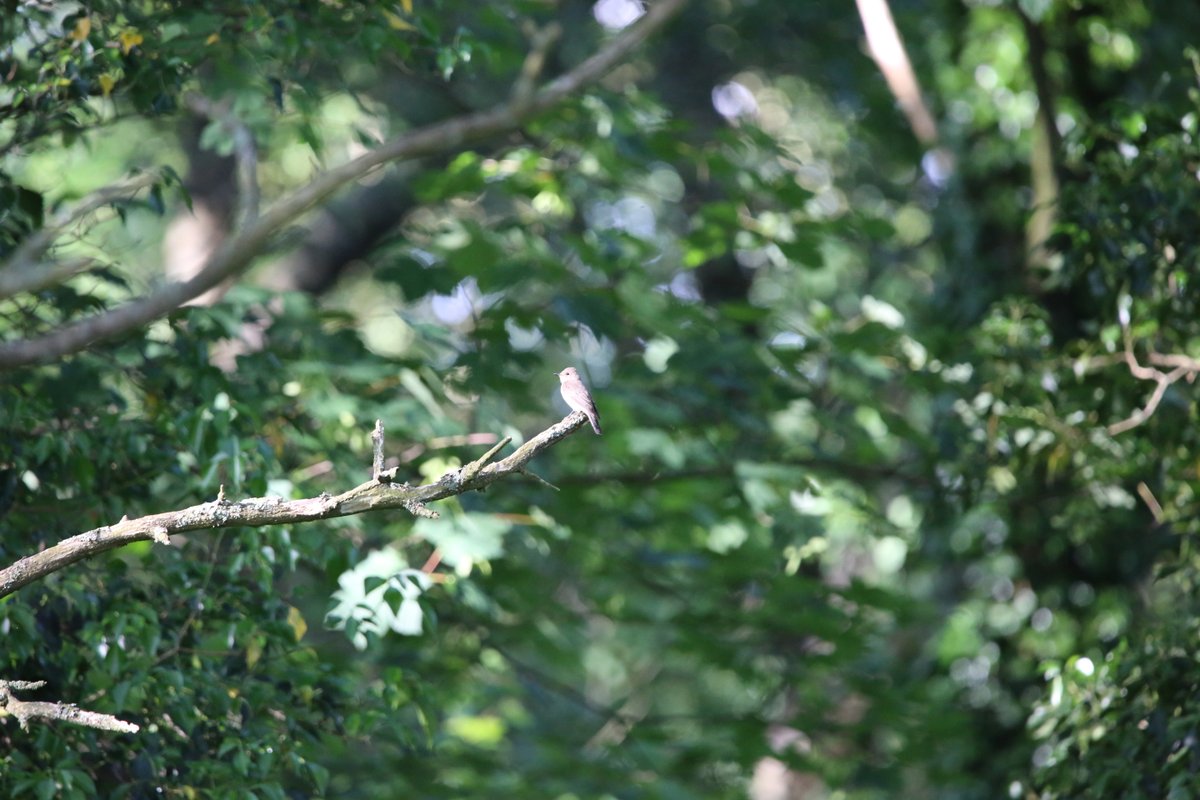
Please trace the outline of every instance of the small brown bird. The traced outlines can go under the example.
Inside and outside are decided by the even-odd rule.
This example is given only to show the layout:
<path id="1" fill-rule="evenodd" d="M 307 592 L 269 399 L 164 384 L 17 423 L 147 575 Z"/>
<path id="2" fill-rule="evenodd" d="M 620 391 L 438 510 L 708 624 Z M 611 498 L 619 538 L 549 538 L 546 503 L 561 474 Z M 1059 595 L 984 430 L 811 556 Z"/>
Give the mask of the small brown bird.
<path id="1" fill-rule="evenodd" d="M 568 406 L 574 411 L 582 411 L 587 417 L 596 435 L 602 435 L 598 413 L 592 398 L 588 390 L 581 380 L 575 368 L 569 367 L 556 374 L 560 379 L 560 390 L 562 397 Z"/>

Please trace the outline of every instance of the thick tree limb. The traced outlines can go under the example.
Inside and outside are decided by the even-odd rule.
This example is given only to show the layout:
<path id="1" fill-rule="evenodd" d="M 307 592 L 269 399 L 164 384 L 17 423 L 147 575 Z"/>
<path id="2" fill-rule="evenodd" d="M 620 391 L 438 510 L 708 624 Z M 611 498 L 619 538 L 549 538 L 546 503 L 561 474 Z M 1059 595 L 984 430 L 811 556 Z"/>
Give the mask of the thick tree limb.
<path id="1" fill-rule="evenodd" d="M 15 697 L 12 692 L 38 689 L 45 685 L 45 681 L 8 681 L 0 680 L 0 720 L 9 715 L 16 717 L 22 728 L 27 730 L 29 719 L 59 720 L 79 725 L 105 730 L 129 733 L 137 733 L 140 729 L 137 724 L 127 722 L 107 714 L 83 710 L 71 704 L 40 701 L 24 701 Z"/>
<path id="2" fill-rule="evenodd" d="M 393 482 L 395 470 L 381 471 L 369 481 L 335 496 L 326 494 L 311 498 L 287 500 L 275 497 L 252 498 L 234 502 L 225 499 L 223 489 L 216 500 L 187 508 L 133 519 L 124 518 L 117 523 L 75 535 L 0 570 L 0 598 L 82 559 L 135 542 L 149 540 L 168 545 L 170 535 L 189 531 L 290 524 L 347 516 L 375 510 L 404 509 L 417 516 L 437 517 L 426 504 L 483 488 L 507 475 L 523 474 L 530 459 L 586 425 L 586 417 L 580 412 L 574 412 L 560 422 L 534 436 L 501 461 L 491 461 L 509 439 L 505 439 L 475 461 L 447 473 L 433 483 L 417 486 Z M 381 424 L 372 436 L 377 438 L 376 452 L 382 452 L 383 433 Z"/>
<path id="3" fill-rule="evenodd" d="M 364 260 L 379 243 L 417 203 L 412 178 L 426 165 L 435 170 L 444 158 L 410 160 L 397 165 L 377 182 L 357 185 L 332 202 L 325 204 L 312 220 L 306 220 L 306 233 L 298 247 L 273 259 L 258 277 L 260 283 L 271 290 L 300 291 L 317 295 L 329 290 L 349 265 Z"/>
<path id="4" fill-rule="evenodd" d="M 269 208 L 220 248 L 196 275 L 187 281 L 167 284 L 153 293 L 103 313 L 34 338 L 0 344 L 0 369 L 50 361 L 81 350 L 99 340 L 109 338 L 155 320 L 232 276 L 244 271 L 278 231 L 349 183 L 358 180 L 381 165 L 451 151 L 473 141 L 516 129 L 528 120 L 562 102 L 583 87 L 598 80 L 678 11 L 687 0 L 662 0 L 652 5 L 642 19 L 611 39 L 607 45 L 574 68 L 526 97 L 516 97 L 487 111 L 463 115 L 404 134 L 351 161 L 322 174 Z"/>

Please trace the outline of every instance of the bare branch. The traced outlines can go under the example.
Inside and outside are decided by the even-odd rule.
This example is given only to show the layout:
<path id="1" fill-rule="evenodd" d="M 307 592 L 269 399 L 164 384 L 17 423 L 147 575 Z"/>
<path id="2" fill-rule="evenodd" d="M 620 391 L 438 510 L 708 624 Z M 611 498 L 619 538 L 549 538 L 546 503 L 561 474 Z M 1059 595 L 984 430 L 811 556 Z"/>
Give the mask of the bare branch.
<path id="1" fill-rule="evenodd" d="M 1195 359 L 1181 354 L 1161 354 L 1153 351 L 1148 354 L 1147 360 L 1151 363 L 1160 366 L 1181 368 L 1185 368 L 1190 371 L 1200 373 L 1200 360 Z"/>
<path id="2" fill-rule="evenodd" d="M 1157 385 L 1144 407 L 1134 412 L 1129 418 L 1108 426 L 1107 430 L 1110 435 L 1117 435 L 1138 426 L 1147 420 L 1156 410 L 1169 386 L 1192 371 L 1185 367 L 1179 367 L 1169 373 L 1162 373 L 1156 370 L 1154 379 Z"/>
<path id="3" fill-rule="evenodd" d="M 534 86 L 544 67 L 547 54 L 551 46 L 561 37 L 562 27 L 555 22 L 541 29 L 533 27 L 531 22 L 530 28 L 525 31 L 531 42 L 531 48 L 526 57 L 520 74 L 513 87 L 512 98 L 518 102 L 524 102 L 533 92 Z"/>
<path id="4" fill-rule="evenodd" d="M 1163 355 L 1151 350 L 1148 357 L 1150 362 L 1163 366 L 1174 365 L 1174 369 L 1168 373 L 1158 369 L 1140 364 L 1134 351 L 1133 339 L 1129 320 L 1127 316 L 1120 316 L 1120 324 L 1122 329 L 1124 346 L 1123 360 L 1134 377 L 1143 380 L 1153 380 L 1156 384 L 1155 388 L 1145 405 L 1126 419 L 1108 426 L 1106 430 L 1111 435 L 1118 435 L 1142 424 L 1154 413 L 1164 396 L 1168 387 L 1184 377 L 1191 381 L 1200 373 L 1200 362 L 1184 355 Z"/>
<path id="5" fill-rule="evenodd" d="M 856 0 L 871 55 L 877 64 L 898 104 L 905 115 L 916 138 L 924 145 L 934 145 L 938 138 L 937 126 L 922 97 L 920 86 L 886 0 Z"/>
<path id="6" fill-rule="evenodd" d="M 466 465 L 462 470 L 462 478 L 465 482 L 474 479 L 485 466 L 505 447 L 511 442 L 511 437 L 505 437 L 498 442 L 482 456 L 478 459 Z"/>
<path id="7" fill-rule="evenodd" d="M 507 440 L 467 466 L 449 471 L 433 483 L 414 486 L 374 478 L 337 496 L 327 495 L 289 501 L 276 497 L 251 498 L 231 503 L 222 494 L 216 500 L 180 510 L 151 515 L 135 519 L 122 518 L 118 523 L 72 536 L 0 570 L 0 598 L 82 559 L 138 541 L 152 540 L 167 545 L 170 535 L 191 531 L 290 524 L 347 516 L 375 510 L 402 509 L 421 517 L 437 517 L 437 513 L 426 507 L 429 503 L 483 488 L 504 476 L 523 473 L 530 460 L 588 423 L 582 412 L 575 412 L 527 441 L 506 458 L 491 464 L 491 460 Z"/>
<path id="8" fill-rule="evenodd" d="M 72 704 L 38 701 L 26 701 L 16 698 L 11 692 L 38 689 L 45 685 L 44 681 L 0 681 L 0 719 L 9 716 L 16 717 L 22 729 L 27 729 L 29 721 L 33 719 L 59 720 L 79 725 L 105 730 L 128 733 L 136 733 L 140 730 L 139 725 L 121 720 L 111 715 L 83 710 Z"/>
<path id="9" fill-rule="evenodd" d="M 1159 370 L 1139 365 L 1134 349 L 1133 340 L 1130 326 L 1128 322 L 1122 321 L 1122 326 L 1124 349 L 1124 360 L 1131 374 L 1135 377 L 1142 380 L 1155 380 L 1163 376 Z"/>
<path id="10" fill-rule="evenodd" d="M 1155 522 L 1161 524 L 1164 518 L 1164 513 L 1161 505 L 1157 500 L 1148 486 L 1145 482 L 1139 481 L 1136 488 L 1137 492 L 1150 511 Z"/>
<path id="11" fill-rule="evenodd" d="M 556 492 L 560 491 L 558 487 L 547 481 L 543 478 L 530 470 L 522 468 L 521 473 L 548 488 Z"/>
<path id="12" fill-rule="evenodd" d="M 372 471 L 372 478 L 377 481 L 381 480 L 381 476 L 383 472 L 384 458 L 384 428 L 382 420 L 377 420 L 371 435 L 372 446 L 373 450 Z"/>
<path id="13" fill-rule="evenodd" d="M 278 231 L 349 183 L 362 178 L 383 164 L 452 151 L 469 143 L 519 128 L 528 120 L 562 102 L 583 87 L 598 80 L 683 7 L 686 0 L 662 0 L 652 5 L 640 21 L 613 37 L 601 50 L 526 98 L 516 98 L 486 111 L 463 115 L 401 135 L 351 161 L 322 174 L 271 207 L 221 247 L 198 273 L 186 281 L 167 284 L 153 293 L 103 313 L 60 328 L 38 337 L 0 344 L 0 369 L 48 361 L 82 350 L 98 340 L 109 338 L 157 319 L 245 269 Z"/>

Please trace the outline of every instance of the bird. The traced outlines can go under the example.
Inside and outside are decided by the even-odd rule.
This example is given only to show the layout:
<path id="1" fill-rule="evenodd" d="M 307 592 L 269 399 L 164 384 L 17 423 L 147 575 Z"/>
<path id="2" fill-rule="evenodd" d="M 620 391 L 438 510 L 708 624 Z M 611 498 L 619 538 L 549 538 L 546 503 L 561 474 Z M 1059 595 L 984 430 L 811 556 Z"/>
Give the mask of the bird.
<path id="1" fill-rule="evenodd" d="M 555 374 L 560 378 L 560 390 L 562 398 L 573 411 L 581 411 L 586 415 L 595 435 L 601 435 L 599 416 L 592 398 L 588 390 L 581 380 L 576 369 L 569 367 Z"/>

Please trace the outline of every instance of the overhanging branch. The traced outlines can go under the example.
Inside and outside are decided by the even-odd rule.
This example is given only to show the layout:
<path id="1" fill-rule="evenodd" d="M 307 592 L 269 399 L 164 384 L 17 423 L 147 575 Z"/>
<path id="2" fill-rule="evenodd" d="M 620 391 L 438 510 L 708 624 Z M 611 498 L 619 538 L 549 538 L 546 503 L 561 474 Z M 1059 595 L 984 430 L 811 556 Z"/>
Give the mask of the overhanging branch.
<path id="1" fill-rule="evenodd" d="M 528 120 L 562 102 L 583 87 L 598 80 L 682 8 L 686 0 L 662 0 L 652 5 L 642 19 L 611 39 L 607 45 L 574 68 L 525 97 L 517 96 L 489 110 L 460 116 L 404 134 L 351 161 L 322 174 L 271 207 L 247 225 L 214 254 L 200 271 L 188 281 L 171 283 L 150 294 L 103 313 L 60 328 L 39 337 L 0 344 L 0 369 L 49 361 L 82 350 L 94 342 L 121 334 L 161 317 L 245 269 L 281 229 L 349 183 L 362 178 L 383 164 L 451 151 L 469 143 L 517 129 Z"/>

